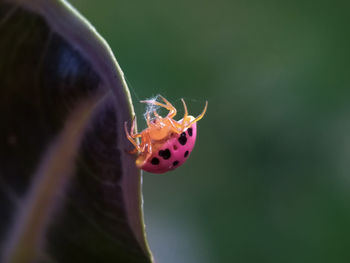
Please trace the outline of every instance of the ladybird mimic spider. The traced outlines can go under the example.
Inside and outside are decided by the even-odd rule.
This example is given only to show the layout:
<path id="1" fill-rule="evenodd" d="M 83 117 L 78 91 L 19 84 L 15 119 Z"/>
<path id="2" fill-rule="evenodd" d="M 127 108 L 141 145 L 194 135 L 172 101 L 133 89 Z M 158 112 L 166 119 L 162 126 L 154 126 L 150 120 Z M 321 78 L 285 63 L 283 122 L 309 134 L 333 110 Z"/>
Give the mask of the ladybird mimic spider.
<path id="1" fill-rule="evenodd" d="M 166 117 L 163 117 L 158 114 L 156 110 L 151 111 L 155 117 L 151 119 L 150 112 L 146 112 L 146 121 L 148 127 L 139 133 L 136 133 L 135 129 L 136 125 L 136 117 L 133 118 L 130 132 L 128 132 L 126 121 L 124 124 L 125 132 L 128 140 L 136 147 L 129 153 L 138 154 L 136 164 L 138 168 L 157 173 L 161 173 L 173 169 L 183 163 L 192 149 L 194 145 L 196 137 L 196 122 L 203 118 L 204 114 L 206 113 L 208 102 L 206 101 L 205 107 L 201 114 L 196 117 L 188 115 L 188 110 L 185 101 L 181 99 L 184 109 L 184 116 L 181 120 L 177 121 L 173 119 L 176 116 L 177 112 L 176 108 L 167 100 L 164 97 L 160 96 L 164 103 L 153 100 L 143 100 L 142 103 L 158 106 L 164 108 L 169 111 Z M 179 151 L 177 150 L 180 146 L 184 146 L 187 142 L 187 146 Z M 184 156 L 180 158 L 179 154 L 183 152 Z M 141 143 L 138 143 L 137 138 L 141 139 Z M 178 157 L 173 160 L 169 157 Z M 169 160 L 174 162 L 168 164 Z M 188 130 L 188 135 L 184 132 Z M 185 140 L 185 144 L 181 143 Z M 164 152 L 168 153 L 164 156 Z M 163 159 L 161 163 L 159 159 Z"/>

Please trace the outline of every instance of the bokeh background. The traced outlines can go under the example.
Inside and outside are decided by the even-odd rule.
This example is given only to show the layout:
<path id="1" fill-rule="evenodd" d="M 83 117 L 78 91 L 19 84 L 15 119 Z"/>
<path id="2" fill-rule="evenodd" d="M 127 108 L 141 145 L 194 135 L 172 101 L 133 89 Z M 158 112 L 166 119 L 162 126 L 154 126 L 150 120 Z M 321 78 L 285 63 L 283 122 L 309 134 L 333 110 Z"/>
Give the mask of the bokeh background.
<path id="1" fill-rule="evenodd" d="M 350 262 L 350 34 L 349 1 L 305 1 L 179 0 L 175 1 L 85 0 L 71 0 L 73 4 L 91 21 L 110 45 L 128 80 L 137 114 L 141 117 L 145 108 L 137 101 L 161 93 L 180 109 L 179 116 L 183 113 L 180 98 L 185 98 L 192 115 L 200 114 L 206 99 L 210 102 L 207 114 L 199 124 L 197 145 L 189 161 L 176 171 L 161 175 L 144 174 L 143 183 L 145 217 L 149 242 L 158 263 L 261 262 Z M 139 117 L 139 126 L 144 128 L 144 120 Z"/>

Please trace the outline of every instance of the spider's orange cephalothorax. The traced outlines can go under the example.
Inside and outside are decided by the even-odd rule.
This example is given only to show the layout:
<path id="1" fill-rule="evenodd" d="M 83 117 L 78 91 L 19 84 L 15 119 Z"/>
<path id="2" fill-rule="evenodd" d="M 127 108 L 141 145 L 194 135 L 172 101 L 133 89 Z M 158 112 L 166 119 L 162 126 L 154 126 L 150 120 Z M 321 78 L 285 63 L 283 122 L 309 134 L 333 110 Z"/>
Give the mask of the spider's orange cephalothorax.
<path id="1" fill-rule="evenodd" d="M 147 112 L 146 117 L 147 125 L 148 127 L 141 132 L 136 134 L 135 130 L 136 118 L 133 119 L 130 133 L 129 133 L 125 122 L 125 130 L 128 140 L 136 147 L 131 153 L 139 153 L 136 162 L 137 167 L 142 169 L 146 162 L 156 153 L 168 142 L 175 137 L 178 137 L 203 117 L 207 108 L 207 101 L 203 112 L 195 118 L 192 116 L 188 115 L 187 107 L 183 99 L 181 99 L 184 107 L 184 118 L 178 121 L 173 119 L 177 112 L 174 106 L 168 101 L 164 97 L 160 96 L 160 97 L 164 102 L 164 104 L 154 100 L 146 100 L 140 102 L 163 107 L 169 111 L 168 115 L 165 117 L 160 116 L 155 110 L 152 112 L 154 116 L 151 120 L 150 112 Z M 138 138 L 142 139 L 140 143 L 135 140 Z"/>

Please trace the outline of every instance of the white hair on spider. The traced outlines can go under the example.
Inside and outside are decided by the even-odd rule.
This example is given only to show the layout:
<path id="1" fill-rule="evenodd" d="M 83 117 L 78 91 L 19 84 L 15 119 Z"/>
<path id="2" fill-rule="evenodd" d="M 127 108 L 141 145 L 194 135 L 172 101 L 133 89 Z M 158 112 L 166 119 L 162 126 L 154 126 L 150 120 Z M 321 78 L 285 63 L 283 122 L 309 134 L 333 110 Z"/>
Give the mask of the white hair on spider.
<path id="1" fill-rule="evenodd" d="M 147 116 L 149 115 L 151 121 L 156 118 L 156 115 L 155 117 L 154 112 L 157 112 L 159 108 L 162 108 L 158 105 L 156 105 L 149 103 L 147 103 L 146 110 L 144 114 L 144 119 L 147 120 Z M 157 95 L 151 98 L 147 99 L 147 101 L 157 101 L 160 96 L 160 94 L 157 94 Z"/>

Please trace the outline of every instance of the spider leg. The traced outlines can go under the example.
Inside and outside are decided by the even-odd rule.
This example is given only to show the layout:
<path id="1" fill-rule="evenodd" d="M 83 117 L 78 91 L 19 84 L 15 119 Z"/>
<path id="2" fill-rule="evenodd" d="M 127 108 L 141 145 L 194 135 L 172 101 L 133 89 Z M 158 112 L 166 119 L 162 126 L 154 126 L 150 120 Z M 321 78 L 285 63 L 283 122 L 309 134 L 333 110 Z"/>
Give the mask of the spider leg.
<path id="1" fill-rule="evenodd" d="M 172 130 L 176 133 L 179 134 L 184 130 L 182 126 L 182 124 L 180 124 L 176 121 L 170 118 L 168 119 L 171 125 Z"/>
<path id="2" fill-rule="evenodd" d="M 138 133 L 135 133 L 136 121 L 136 116 L 134 116 L 132 122 L 131 128 L 130 131 L 130 136 L 133 138 L 137 138 L 142 136 Z"/>
<path id="3" fill-rule="evenodd" d="M 140 148 L 140 152 L 145 152 L 146 146 L 146 144 L 142 142 L 141 141 Z"/>
<path id="4" fill-rule="evenodd" d="M 155 117 L 160 119 L 161 118 L 162 118 L 156 111 L 155 109 L 153 112 L 153 113 Z"/>
<path id="5" fill-rule="evenodd" d="M 159 96 L 166 104 L 169 110 L 168 116 L 166 117 L 172 118 L 176 116 L 177 112 L 175 107 L 167 100 L 162 96 L 160 94 Z"/>
<path id="6" fill-rule="evenodd" d="M 188 116 L 188 111 L 187 106 L 184 100 L 185 99 L 181 99 L 182 102 L 184 107 L 184 115 L 182 123 L 182 130 L 186 129 L 185 128 L 185 124 Z"/>
<path id="7" fill-rule="evenodd" d="M 202 119 L 206 112 L 208 104 L 208 102 L 207 100 L 204 108 L 201 114 L 199 115 L 193 120 L 188 124 L 187 124 L 185 128 L 187 128 L 191 126 L 192 126 L 193 123 L 197 122 L 201 119 Z"/>
<path id="8" fill-rule="evenodd" d="M 141 134 L 130 134 L 130 136 L 134 139 L 142 137 Z"/>
<path id="9" fill-rule="evenodd" d="M 137 159 L 136 160 L 136 166 L 140 169 L 148 158 L 150 157 L 152 153 L 150 152 L 149 151 L 151 143 L 150 136 L 149 138 L 148 134 L 143 133 L 141 137 L 141 142 L 140 146 L 139 155 Z"/>
<path id="10" fill-rule="evenodd" d="M 146 119 L 147 126 L 150 127 L 151 125 L 151 121 L 150 114 L 151 113 L 147 112 Z"/>
<path id="11" fill-rule="evenodd" d="M 130 131 L 130 135 L 133 139 L 137 138 L 142 137 L 141 133 L 135 133 L 136 121 L 136 117 L 134 116 L 132 123 L 132 125 Z"/>
<path id="12" fill-rule="evenodd" d="M 142 133 L 144 134 L 140 134 L 141 139 L 140 148 L 140 153 L 144 153 L 148 151 L 149 145 L 151 144 L 151 140 L 148 133 Z"/>
<path id="13" fill-rule="evenodd" d="M 175 107 L 168 101 L 162 96 L 160 94 L 160 98 L 166 103 L 164 104 L 154 100 L 144 100 L 139 102 L 144 103 L 145 103 L 159 106 L 164 108 L 168 110 L 169 110 L 168 116 L 166 117 L 172 118 L 176 116 L 177 112 Z"/>
<path id="14" fill-rule="evenodd" d="M 157 105 L 159 106 L 168 109 L 166 110 L 170 110 L 168 106 L 164 104 L 154 100 L 143 100 L 139 102 L 148 104 Z"/>
<path id="15" fill-rule="evenodd" d="M 127 127 L 127 122 L 124 122 L 124 129 L 127 137 L 130 142 L 134 145 L 135 148 L 139 153 L 140 149 L 140 148 L 136 141 L 134 140 L 135 136 L 139 137 L 138 135 L 140 134 L 133 134 L 133 130 L 131 130 L 131 134 L 128 132 Z M 133 125 L 132 126 L 133 128 Z"/>
<path id="16" fill-rule="evenodd" d="M 143 160 L 145 161 L 146 160 L 152 155 L 152 149 L 151 138 L 147 135 L 146 134 L 142 136 L 142 141 L 140 149 L 141 153 L 144 154 Z"/>

